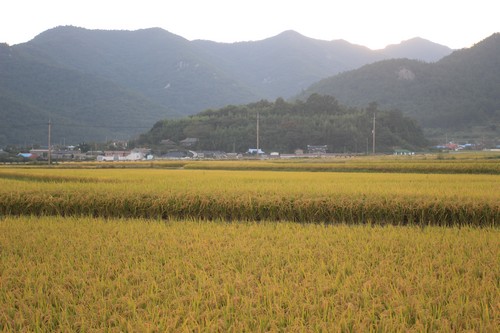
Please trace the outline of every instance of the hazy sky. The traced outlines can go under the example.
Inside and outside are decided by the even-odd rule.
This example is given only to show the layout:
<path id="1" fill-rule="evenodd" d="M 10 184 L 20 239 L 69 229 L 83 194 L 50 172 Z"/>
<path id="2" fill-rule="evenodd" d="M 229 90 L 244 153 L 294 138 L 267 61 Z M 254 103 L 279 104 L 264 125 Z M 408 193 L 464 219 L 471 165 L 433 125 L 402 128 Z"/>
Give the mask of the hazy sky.
<path id="1" fill-rule="evenodd" d="M 92 29 L 119 29 L 132 30 L 154 27 L 160 27 L 190 40 L 201 39 L 223 42 L 261 40 L 291 29 L 309 37 L 326 40 L 344 39 L 352 43 L 363 45 L 376 49 L 418 36 L 456 49 L 470 46 L 496 32 L 500 32 L 500 1 L 496 0 L 345 0 L 144 0 L 137 1 L 129 0 L 3 0 L 0 4 L 0 42 L 5 42 L 12 45 L 28 41 L 43 31 L 61 25 L 71 25 Z"/>

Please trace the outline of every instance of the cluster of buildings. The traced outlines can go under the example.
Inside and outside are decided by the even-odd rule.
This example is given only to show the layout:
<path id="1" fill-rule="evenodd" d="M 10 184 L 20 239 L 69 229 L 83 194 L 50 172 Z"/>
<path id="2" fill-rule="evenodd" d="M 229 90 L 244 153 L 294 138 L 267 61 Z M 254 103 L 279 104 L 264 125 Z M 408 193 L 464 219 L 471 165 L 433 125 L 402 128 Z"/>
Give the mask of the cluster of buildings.
<path id="1" fill-rule="evenodd" d="M 71 146 L 60 149 L 52 149 L 49 155 L 49 149 L 32 149 L 27 153 L 19 153 L 18 156 L 30 160 L 46 160 L 50 159 L 56 161 L 86 161 L 90 160 L 105 161 L 132 161 L 152 159 L 152 156 L 149 149 L 136 149 L 130 150 L 108 151 L 99 151 L 99 150 L 84 152 Z"/>
<path id="2" fill-rule="evenodd" d="M 106 162 L 133 161 L 167 159 L 233 159 L 256 158 L 312 158 L 338 156 L 340 154 L 329 154 L 327 151 L 328 147 L 325 145 L 318 146 L 308 145 L 306 150 L 298 149 L 292 154 L 281 154 L 277 152 L 266 153 L 261 149 L 249 149 L 244 153 L 227 153 L 223 151 L 190 150 L 196 143 L 196 139 L 188 139 L 181 143 L 181 147 L 177 146 L 177 149 L 169 149 L 162 153 L 153 155 L 151 149 L 143 148 L 137 148 L 129 150 L 92 150 L 84 152 L 74 146 L 61 147 L 59 148 L 53 147 L 49 153 L 49 148 L 41 149 L 32 149 L 27 153 L 21 153 L 17 156 L 29 160 L 74 161 L 93 161 Z M 169 144 L 169 142 L 164 143 Z"/>
<path id="3" fill-rule="evenodd" d="M 441 150 L 455 151 L 466 150 L 475 150 L 481 147 L 477 146 L 479 145 L 468 143 L 464 144 L 460 144 L 452 142 L 448 142 L 448 143 L 438 145 L 433 147 L 434 149 Z"/>
<path id="4" fill-rule="evenodd" d="M 294 153 L 286 154 L 275 152 L 266 153 L 262 149 L 256 148 L 250 148 L 244 153 L 227 153 L 219 150 L 211 151 L 195 150 L 198 142 L 197 138 L 187 138 L 177 143 L 167 140 L 162 140 L 160 144 L 163 152 L 153 154 L 151 149 L 144 148 L 126 149 L 126 143 L 121 143 L 118 147 L 110 146 L 110 150 L 92 150 L 85 152 L 74 146 L 58 147 L 53 147 L 50 153 L 48 149 L 32 149 L 26 153 L 21 153 L 16 156 L 27 160 L 78 161 L 94 161 L 105 162 L 154 160 L 203 159 L 243 159 L 250 158 L 269 159 L 316 158 L 321 157 L 325 158 L 330 157 L 349 157 L 362 154 L 336 154 L 328 153 L 328 145 L 307 145 L 307 149 L 297 149 Z M 470 150 L 480 149 L 480 145 L 470 144 L 460 144 L 449 142 L 450 143 L 435 146 L 434 149 L 451 151 Z M 393 155 L 415 155 L 415 152 L 403 149 L 395 149 Z M 1 150 L 0 153 L 6 153 Z"/>

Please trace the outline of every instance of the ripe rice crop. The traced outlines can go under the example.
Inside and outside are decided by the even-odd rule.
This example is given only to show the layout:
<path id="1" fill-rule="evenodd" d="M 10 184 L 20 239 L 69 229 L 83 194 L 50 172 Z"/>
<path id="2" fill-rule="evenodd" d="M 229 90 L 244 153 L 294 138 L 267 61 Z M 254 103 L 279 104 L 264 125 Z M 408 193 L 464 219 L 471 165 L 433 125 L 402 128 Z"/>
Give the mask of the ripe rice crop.
<path id="1" fill-rule="evenodd" d="M 250 332 L 285 331 L 364 332 L 435 332 L 496 332 L 500 323 L 500 252 L 498 228 L 388 226 L 307 224 L 266 222 L 225 223 L 194 220 L 168 221 L 103 219 L 68 217 L 5 217 L 0 219 L 0 331 L 63 332 L 79 331 L 142 332 L 197 331 Z"/>
<path id="2" fill-rule="evenodd" d="M 337 172 L 365 172 L 402 173 L 469 174 L 491 174 L 500 175 L 500 163 L 498 159 L 461 160 L 435 160 L 431 161 L 423 159 L 412 159 L 406 160 L 394 158 L 386 159 L 379 157 L 375 159 L 366 158 L 360 159 L 327 159 L 288 161 L 290 160 L 267 160 L 263 161 L 259 160 L 249 161 L 208 161 L 186 162 L 183 169 L 220 170 L 293 171 Z"/>
<path id="3" fill-rule="evenodd" d="M 351 158 L 340 157 L 330 158 L 304 159 L 234 160 L 218 160 L 214 161 L 200 160 L 164 160 L 109 163 L 97 162 L 66 162 L 51 166 L 54 168 L 75 169 L 122 169 L 133 168 L 188 169 L 211 170 L 244 170 L 267 171 L 304 171 L 327 172 L 373 172 L 396 173 L 424 173 L 453 174 L 491 174 L 500 175 L 500 154 L 493 152 L 487 153 L 466 153 L 454 154 L 438 159 L 436 155 L 396 156 L 370 156 Z M 39 165 L 23 165 L 23 168 L 39 168 Z"/>
<path id="4" fill-rule="evenodd" d="M 84 170 L 62 169 L 31 169 L 1 168 L 0 173 L 0 215 L 45 215 L 150 218 L 187 218 L 236 221 L 277 220 L 324 223 L 354 223 L 497 226 L 500 219 L 500 175 L 371 173 L 246 171 L 130 169 L 94 169 Z"/>

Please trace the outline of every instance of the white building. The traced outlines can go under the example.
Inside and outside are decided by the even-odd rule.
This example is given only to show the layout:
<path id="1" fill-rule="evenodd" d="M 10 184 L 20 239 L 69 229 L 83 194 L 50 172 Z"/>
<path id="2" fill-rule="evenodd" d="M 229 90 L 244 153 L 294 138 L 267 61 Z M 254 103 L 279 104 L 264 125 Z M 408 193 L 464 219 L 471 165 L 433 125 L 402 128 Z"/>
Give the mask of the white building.
<path id="1" fill-rule="evenodd" d="M 97 161 L 136 161 L 143 160 L 145 159 L 145 155 L 144 151 L 138 150 L 133 150 L 131 151 L 106 151 L 105 150 L 104 155 L 101 155 L 97 156 Z"/>

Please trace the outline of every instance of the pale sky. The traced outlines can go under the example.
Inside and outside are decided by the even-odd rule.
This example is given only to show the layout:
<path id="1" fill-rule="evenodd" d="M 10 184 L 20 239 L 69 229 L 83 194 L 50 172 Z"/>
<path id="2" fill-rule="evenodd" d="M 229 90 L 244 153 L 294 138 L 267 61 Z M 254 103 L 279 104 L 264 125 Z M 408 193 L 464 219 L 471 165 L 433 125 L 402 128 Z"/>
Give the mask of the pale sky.
<path id="1" fill-rule="evenodd" d="M 363 0 L 162 0 L 3 0 L 0 4 L 0 41 L 12 45 L 29 41 L 41 32 L 60 25 L 70 25 L 91 29 L 120 30 L 133 30 L 155 27 L 159 27 L 190 40 L 205 39 L 220 42 L 229 42 L 259 40 L 274 36 L 286 30 L 294 30 L 308 37 L 325 40 L 345 39 L 349 42 L 377 49 L 418 36 L 455 49 L 469 47 L 496 32 L 500 32 L 500 0 L 381 0 L 375 1 Z"/>

